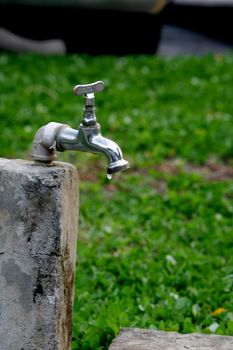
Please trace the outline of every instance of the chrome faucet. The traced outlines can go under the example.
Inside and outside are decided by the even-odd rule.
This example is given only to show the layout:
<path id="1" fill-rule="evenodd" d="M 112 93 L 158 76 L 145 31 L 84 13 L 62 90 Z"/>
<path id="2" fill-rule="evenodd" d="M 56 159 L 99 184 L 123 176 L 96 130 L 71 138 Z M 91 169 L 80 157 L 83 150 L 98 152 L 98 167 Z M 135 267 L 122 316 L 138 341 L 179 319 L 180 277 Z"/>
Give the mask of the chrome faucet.
<path id="1" fill-rule="evenodd" d="M 75 86 L 74 93 L 79 96 L 84 95 L 85 103 L 83 119 L 78 130 L 72 128 L 68 125 L 54 122 L 51 122 L 41 127 L 37 132 L 34 138 L 31 156 L 35 161 L 41 162 L 50 163 L 56 159 L 56 151 L 77 150 L 97 154 L 104 154 L 108 161 L 107 174 L 108 178 L 111 178 L 112 174 L 129 168 L 129 163 L 125 159 L 124 161 L 120 147 L 114 142 L 102 136 L 100 132 L 100 124 L 97 122 L 95 114 L 94 97 L 95 99 L 94 92 L 101 91 L 104 89 L 104 84 L 101 80 L 92 84 L 80 85 Z"/>

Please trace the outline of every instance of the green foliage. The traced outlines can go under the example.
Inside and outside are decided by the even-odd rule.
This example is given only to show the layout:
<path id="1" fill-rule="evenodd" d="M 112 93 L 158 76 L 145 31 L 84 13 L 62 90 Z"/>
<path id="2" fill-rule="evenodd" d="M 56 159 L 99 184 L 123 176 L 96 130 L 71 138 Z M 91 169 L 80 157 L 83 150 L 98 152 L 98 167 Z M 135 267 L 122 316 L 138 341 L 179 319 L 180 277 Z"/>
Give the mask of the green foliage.
<path id="1" fill-rule="evenodd" d="M 201 58 L 190 57 L 167 59 L 150 56 L 113 57 L 107 56 L 93 57 L 87 56 L 45 57 L 34 55 L 14 55 L 0 54 L 0 97 L 1 157 L 29 157 L 32 139 L 37 128 L 50 121 L 59 121 L 77 128 L 81 120 L 83 101 L 72 94 L 72 87 L 77 84 L 103 80 L 106 86 L 105 91 L 96 95 L 97 116 L 105 136 L 113 139 L 122 147 L 125 158 L 130 160 L 132 168 L 124 173 L 116 175 L 110 183 L 105 177 L 105 160 L 87 154 L 68 152 L 58 158 L 77 164 L 82 178 L 80 185 L 80 220 L 74 314 L 73 350 L 86 349 L 105 349 L 122 327 L 142 327 L 187 333 L 196 331 L 201 332 L 233 335 L 233 262 L 232 247 L 233 180 L 207 182 L 201 175 L 185 172 L 185 163 L 190 162 L 201 165 L 210 159 L 223 163 L 232 164 L 233 126 L 233 56 L 208 56 Z M 158 171 L 157 165 L 170 158 L 180 159 L 180 171 Z"/>
<path id="2" fill-rule="evenodd" d="M 99 335 L 108 328 L 113 336 L 123 326 L 132 326 L 177 331 L 185 333 L 199 331 L 210 332 L 209 328 L 214 322 L 218 322 L 217 333 L 231 334 L 233 289 L 232 284 L 233 263 L 232 252 L 232 204 L 233 186 L 232 182 L 218 183 L 207 183 L 200 178 L 182 173 L 177 177 L 155 173 L 143 177 L 139 174 L 124 174 L 114 179 L 112 184 L 105 184 L 100 182 L 81 184 L 81 196 L 80 238 L 78 246 L 78 267 L 76 279 L 76 297 L 75 308 L 77 331 L 85 343 L 90 329 Z M 212 312 L 220 307 L 224 308 L 225 312 L 213 317 Z M 166 190 L 161 194 L 159 186 L 166 181 Z M 89 319 L 90 325 L 84 321 Z M 79 328 L 82 323 L 84 329 Z"/>

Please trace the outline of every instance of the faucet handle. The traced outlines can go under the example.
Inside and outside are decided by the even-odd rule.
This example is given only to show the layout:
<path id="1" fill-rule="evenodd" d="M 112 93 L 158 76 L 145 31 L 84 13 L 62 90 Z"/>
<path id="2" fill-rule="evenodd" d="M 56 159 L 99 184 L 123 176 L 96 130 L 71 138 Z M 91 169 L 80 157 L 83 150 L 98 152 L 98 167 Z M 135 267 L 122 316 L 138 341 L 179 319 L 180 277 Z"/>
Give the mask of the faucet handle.
<path id="1" fill-rule="evenodd" d="M 74 88 L 74 93 L 79 96 L 84 95 L 85 102 L 84 113 L 82 123 L 85 126 L 92 126 L 96 125 L 96 118 L 95 113 L 94 98 L 95 100 L 94 92 L 98 91 L 102 91 L 104 88 L 104 82 L 102 81 L 97 81 L 97 82 L 90 84 L 80 85 L 76 85 Z"/>
<path id="2" fill-rule="evenodd" d="M 99 92 L 103 91 L 104 87 L 104 82 L 102 81 L 98 81 L 90 84 L 78 85 L 77 84 L 74 88 L 74 93 L 78 96 L 90 94 L 95 92 Z"/>

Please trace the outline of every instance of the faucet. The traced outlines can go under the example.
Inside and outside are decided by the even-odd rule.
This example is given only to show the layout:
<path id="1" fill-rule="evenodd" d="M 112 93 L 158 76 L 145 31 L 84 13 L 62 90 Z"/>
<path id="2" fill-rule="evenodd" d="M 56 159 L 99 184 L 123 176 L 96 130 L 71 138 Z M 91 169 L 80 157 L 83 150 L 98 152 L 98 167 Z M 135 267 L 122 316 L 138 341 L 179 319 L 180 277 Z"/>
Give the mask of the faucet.
<path id="1" fill-rule="evenodd" d="M 94 97 L 94 92 L 99 92 L 104 90 L 104 84 L 102 81 L 98 81 L 92 84 L 78 85 L 74 87 L 74 93 L 78 96 L 84 95 L 85 104 L 83 118 L 78 130 L 72 128 L 68 125 L 54 122 L 51 122 L 41 127 L 37 132 L 34 137 L 31 156 L 34 161 L 50 164 L 56 159 L 56 151 L 77 150 L 97 154 L 102 154 L 106 157 L 108 162 L 107 173 L 107 177 L 110 179 L 114 173 L 127 169 L 129 165 L 128 161 L 124 160 L 122 154 L 120 147 L 114 142 L 102 136 L 100 130 L 100 125 L 97 121 L 95 113 Z"/>

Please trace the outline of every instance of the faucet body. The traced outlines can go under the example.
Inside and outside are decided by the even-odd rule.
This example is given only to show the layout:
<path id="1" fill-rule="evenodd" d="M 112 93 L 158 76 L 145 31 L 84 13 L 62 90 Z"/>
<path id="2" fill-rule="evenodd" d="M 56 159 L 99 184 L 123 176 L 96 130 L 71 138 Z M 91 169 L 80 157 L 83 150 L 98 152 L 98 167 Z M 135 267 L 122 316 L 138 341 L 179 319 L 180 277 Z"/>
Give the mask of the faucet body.
<path id="1" fill-rule="evenodd" d="M 34 160 L 37 161 L 49 163 L 56 159 L 56 151 L 77 150 L 97 154 L 102 154 L 106 157 L 108 162 L 107 173 L 110 175 L 116 172 L 124 170 L 129 167 L 129 163 L 123 159 L 122 153 L 120 147 L 114 142 L 102 136 L 100 130 L 100 125 L 96 120 L 94 102 L 93 85 L 104 83 L 100 82 L 87 85 L 79 85 L 74 88 L 77 95 L 81 95 L 83 91 L 92 91 L 85 94 L 85 104 L 83 120 L 78 130 L 71 128 L 69 125 L 51 122 L 39 129 L 36 134 L 33 143 L 32 153 L 31 155 Z M 101 91 L 102 86 L 96 91 Z"/>

